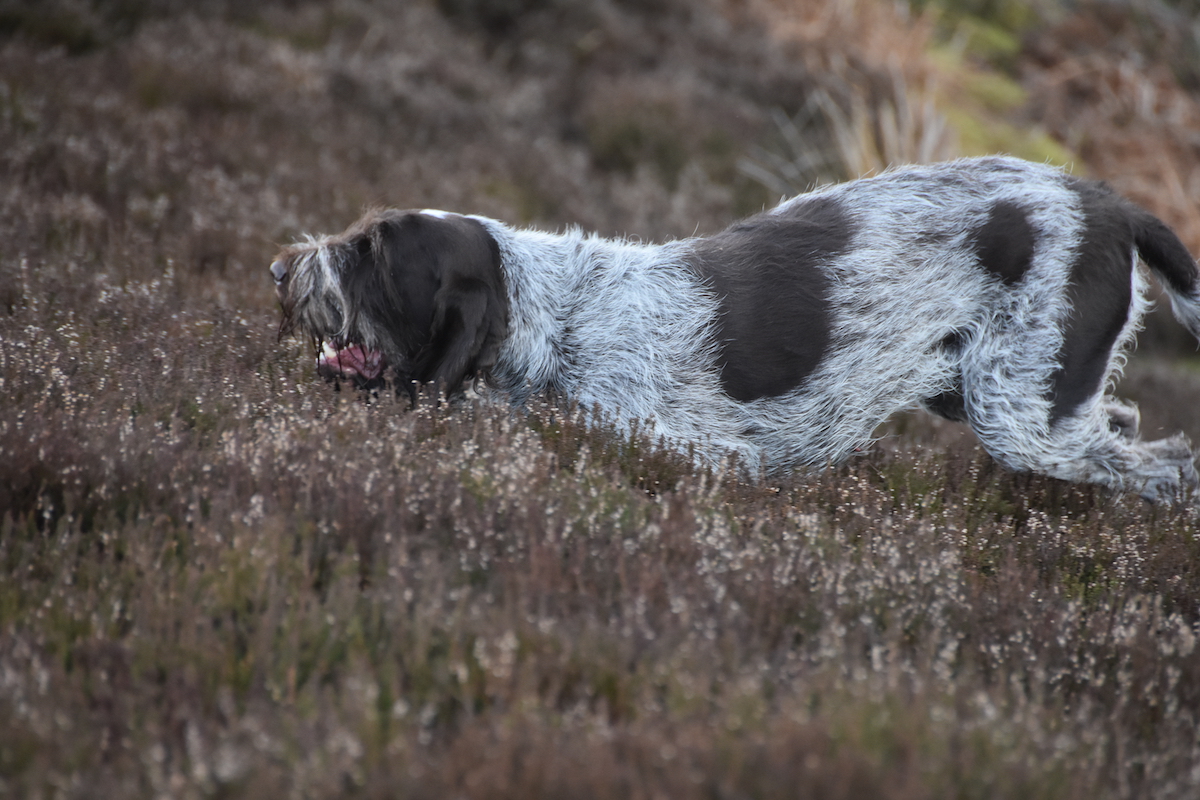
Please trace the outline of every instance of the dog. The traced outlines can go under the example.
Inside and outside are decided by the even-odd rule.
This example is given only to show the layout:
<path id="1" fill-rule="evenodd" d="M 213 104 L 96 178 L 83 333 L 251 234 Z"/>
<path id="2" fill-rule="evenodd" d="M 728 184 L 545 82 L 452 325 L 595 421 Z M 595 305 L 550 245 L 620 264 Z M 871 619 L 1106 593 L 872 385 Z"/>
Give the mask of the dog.
<path id="1" fill-rule="evenodd" d="M 320 346 L 317 372 L 368 387 L 383 382 L 435 384 L 451 395 L 472 384 L 519 407 L 542 391 L 602 411 L 618 422 L 646 421 L 656 437 L 715 461 L 734 453 L 753 472 L 835 464 L 869 443 L 878 425 L 897 411 L 917 407 L 971 426 L 986 450 L 1005 468 L 1139 493 L 1152 501 L 1197 484 L 1195 457 L 1185 435 L 1149 442 L 1139 439 L 1137 408 L 1110 395 L 1148 304 L 1145 265 L 1159 277 L 1179 322 L 1200 339 L 1200 273 L 1189 251 L 1163 222 L 1099 184 L 1057 169 L 1001 156 L 903 168 L 796 196 L 713 235 L 654 244 L 587 235 L 576 229 L 559 234 L 514 228 L 493 219 L 434 210 L 373 210 L 340 235 L 312 237 L 284 249 L 269 267 L 283 308 L 279 336 L 302 332 Z"/>

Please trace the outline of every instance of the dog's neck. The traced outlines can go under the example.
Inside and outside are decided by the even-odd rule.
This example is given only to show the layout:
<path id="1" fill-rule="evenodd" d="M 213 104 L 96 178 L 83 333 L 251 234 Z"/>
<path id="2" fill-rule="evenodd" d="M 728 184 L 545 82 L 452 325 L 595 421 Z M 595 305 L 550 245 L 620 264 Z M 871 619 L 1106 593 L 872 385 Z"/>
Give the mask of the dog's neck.
<path id="1" fill-rule="evenodd" d="M 496 364 L 490 371 L 490 383 L 520 403 L 535 393 L 548 390 L 574 396 L 587 367 L 577 361 L 574 342 L 588 332 L 579 330 L 580 319 L 577 307 L 580 302 L 603 305 L 639 297 L 650 305 L 663 290 L 650 275 L 649 265 L 663 265 L 664 255 L 682 244 L 649 245 L 621 239 L 609 239 L 572 229 L 560 234 L 512 228 L 494 220 L 480 219 L 498 246 L 510 307 L 509 332 Z M 647 283 L 644 291 L 630 290 L 628 282 Z M 609 324 L 621 325 L 619 308 Z"/>

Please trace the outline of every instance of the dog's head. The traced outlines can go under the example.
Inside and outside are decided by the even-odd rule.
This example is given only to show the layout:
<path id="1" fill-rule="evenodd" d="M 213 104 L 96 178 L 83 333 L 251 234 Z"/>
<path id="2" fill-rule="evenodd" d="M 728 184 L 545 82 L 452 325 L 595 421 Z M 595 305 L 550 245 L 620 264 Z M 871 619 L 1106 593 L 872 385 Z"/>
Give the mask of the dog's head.
<path id="1" fill-rule="evenodd" d="M 361 388 L 375 387 L 389 377 L 408 388 L 413 382 L 437 384 L 449 395 L 460 391 L 466 381 L 486 371 L 495 361 L 507 331 L 508 305 L 497 244 L 479 221 L 454 214 L 389 210 L 370 212 L 340 235 L 312 238 L 284 249 L 269 267 L 283 308 L 279 336 L 297 333 L 309 337 L 318 349 L 318 372 L 329 380 L 348 379 Z"/>

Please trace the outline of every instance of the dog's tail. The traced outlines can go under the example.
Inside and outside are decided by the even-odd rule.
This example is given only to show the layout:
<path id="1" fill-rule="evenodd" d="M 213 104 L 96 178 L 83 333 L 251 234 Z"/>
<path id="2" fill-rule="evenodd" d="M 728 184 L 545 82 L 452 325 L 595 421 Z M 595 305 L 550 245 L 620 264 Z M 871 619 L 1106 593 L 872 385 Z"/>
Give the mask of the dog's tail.
<path id="1" fill-rule="evenodd" d="M 1169 227 L 1150 213 L 1137 208 L 1133 220 L 1135 244 L 1141 257 L 1158 277 L 1171 300 L 1174 316 L 1200 341 L 1200 267 L 1187 249 Z"/>

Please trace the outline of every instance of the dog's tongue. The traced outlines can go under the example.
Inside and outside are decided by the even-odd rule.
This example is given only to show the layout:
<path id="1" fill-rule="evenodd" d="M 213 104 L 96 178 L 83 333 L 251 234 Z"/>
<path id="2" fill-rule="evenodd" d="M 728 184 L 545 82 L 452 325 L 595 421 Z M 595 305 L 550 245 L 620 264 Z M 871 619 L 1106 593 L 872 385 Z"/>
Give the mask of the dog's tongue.
<path id="1" fill-rule="evenodd" d="M 326 341 L 317 360 L 318 373 L 331 374 L 344 377 L 358 376 L 367 381 L 377 378 L 382 374 L 385 365 L 380 352 L 366 349 L 355 343 L 339 350 Z"/>

